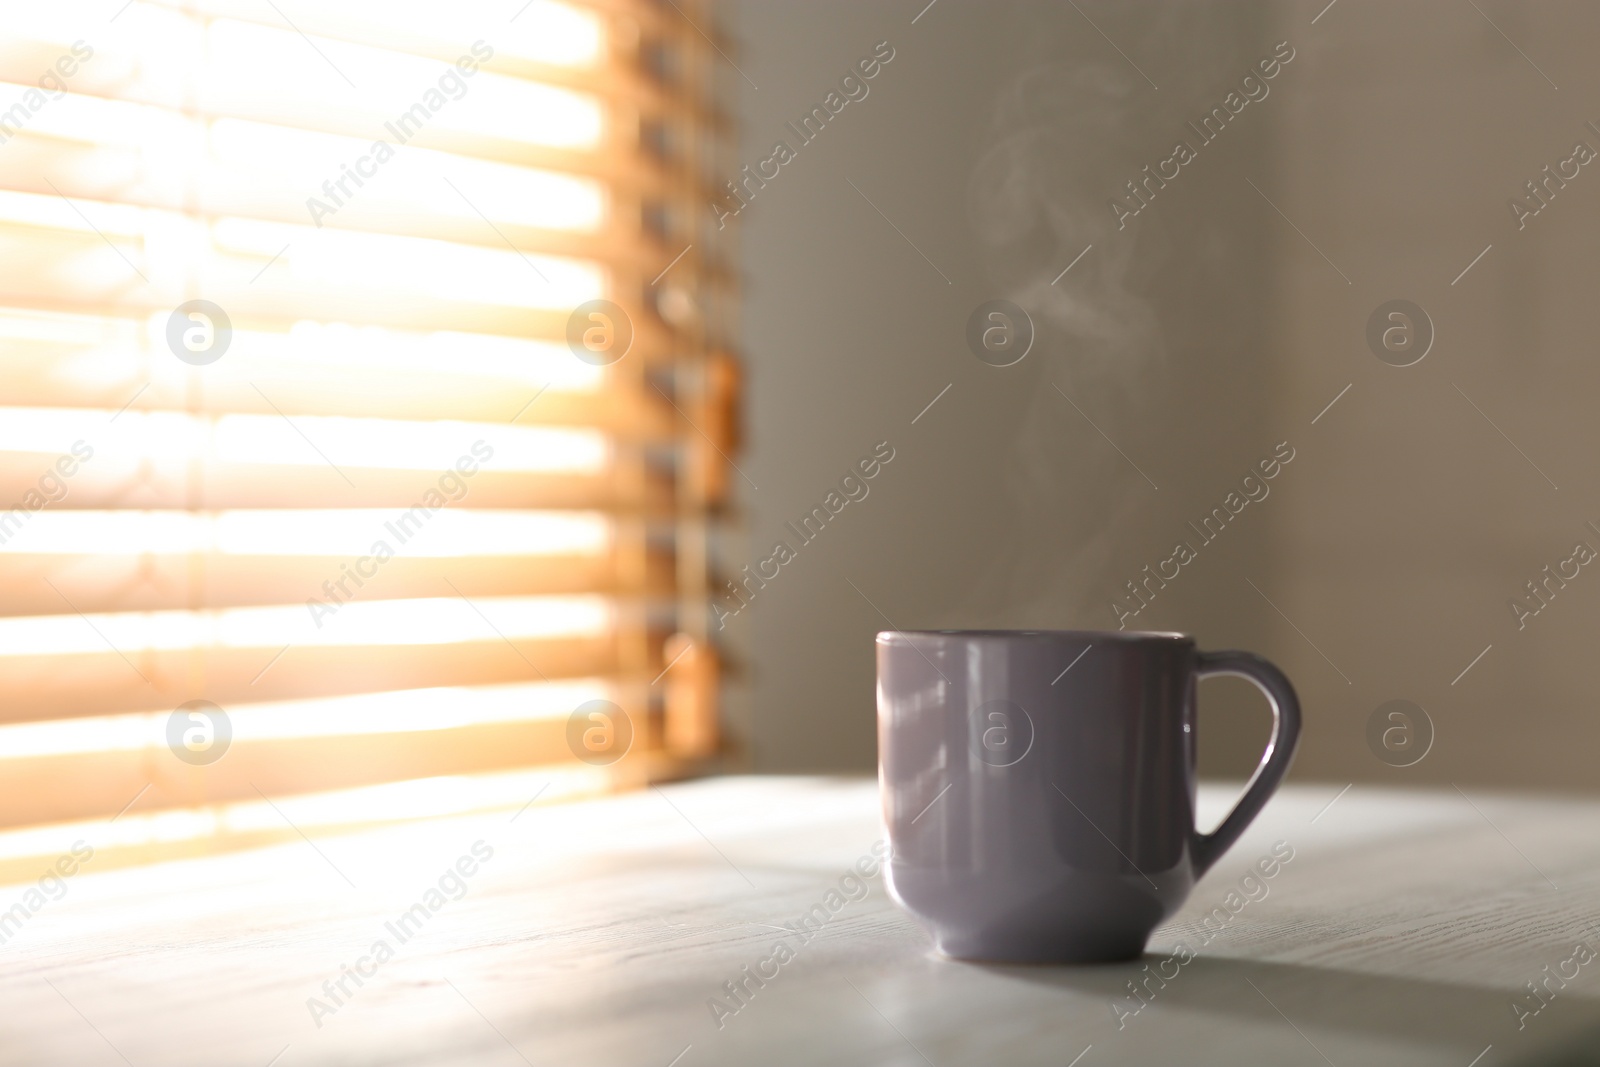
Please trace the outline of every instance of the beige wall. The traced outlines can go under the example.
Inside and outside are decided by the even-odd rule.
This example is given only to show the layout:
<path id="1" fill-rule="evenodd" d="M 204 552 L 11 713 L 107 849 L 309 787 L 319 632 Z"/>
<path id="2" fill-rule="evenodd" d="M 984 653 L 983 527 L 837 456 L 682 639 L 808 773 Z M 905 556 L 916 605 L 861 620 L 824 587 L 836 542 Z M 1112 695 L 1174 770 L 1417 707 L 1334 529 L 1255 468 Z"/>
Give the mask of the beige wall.
<path id="1" fill-rule="evenodd" d="M 750 395 L 746 543 L 729 547 L 733 570 L 759 557 L 877 441 L 891 441 L 896 459 L 728 627 L 750 667 L 735 728 L 761 769 L 867 769 L 873 764 L 872 633 L 888 625 L 1116 627 L 1111 598 L 1186 537 L 1200 552 L 1130 625 L 1192 631 L 1209 647 L 1251 647 L 1281 662 L 1303 692 L 1309 724 L 1296 775 L 1329 780 L 1450 781 L 1588 788 L 1590 637 L 1600 594 L 1587 569 L 1520 633 L 1506 601 L 1544 565 L 1569 555 L 1595 491 L 1586 406 L 1599 385 L 1588 352 L 1600 168 L 1586 169 L 1520 234 L 1505 201 L 1545 164 L 1564 157 L 1600 108 L 1587 48 L 1600 42 L 1600 17 L 1577 6 L 1487 12 L 1561 87 L 1555 91 L 1471 6 L 1337 4 L 1311 25 L 1320 5 L 1080 5 L 1105 37 L 1069 6 L 941 2 L 910 24 L 919 7 L 759 3 L 730 11 L 742 45 L 741 162 L 753 162 L 880 40 L 896 57 L 742 212 Z M 1121 231 L 1106 202 L 1187 130 L 1284 39 L 1295 59 Z M 1203 689 L 1202 762 L 1209 773 L 1244 773 L 1267 717 L 1243 683 L 1222 680 Z M 1039 331 L 1033 351 L 1014 368 L 984 366 L 962 336 L 974 306 L 1002 296 L 1026 308 Z M 1438 339 L 1422 363 L 1402 369 L 1379 362 L 1364 340 L 1369 313 L 1389 298 L 1413 299 L 1432 315 Z M 1426 707 L 1438 738 L 1423 762 L 1397 770 L 1369 751 L 1364 728 L 1374 708 L 1395 697 Z M 1211 545 L 1185 532 L 1284 440 L 1295 456 Z M 1458 386 L 1561 487 L 1555 490 L 1462 396 Z M 1453 288 L 1449 281 L 1491 241 L 1495 247 Z M 1095 246 L 1054 286 L 1050 281 L 1089 243 Z M 1488 644 L 1495 646 L 1453 687 L 1450 681 Z M 1348 383 L 1352 388 L 1313 426 L 1310 421 Z"/>
<path id="2" fill-rule="evenodd" d="M 1347 286 L 1293 230 L 1277 228 L 1273 332 L 1287 377 L 1276 422 L 1305 439 L 1305 478 L 1275 514 L 1276 583 L 1283 608 L 1351 679 L 1347 685 L 1303 642 L 1288 634 L 1281 653 L 1319 712 L 1298 766 L 1304 775 L 1593 789 L 1596 741 L 1594 643 L 1600 616 L 1600 580 L 1586 569 L 1521 631 L 1507 602 L 1546 565 L 1567 558 L 1579 537 L 1600 548 L 1586 521 L 1599 522 L 1594 407 L 1600 376 L 1593 358 L 1600 209 L 1600 166 L 1590 165 L 1520 232 L 1506 201 L 1581 139 L 1600 150 L 1600 137 L 1583 124 L 1600 118 L 1594 49 L 1600 42 L 1600 9 L 1570 4 L 1482 5 L 1500 31 L 1470 6 L 1341 4 L 1306 33 L 1304 82 L 1284 98 L 1279 204 L 1352 280 Z M 1396 771 L 1372 761 L 1360 727 L 1378 703 L 1400 696 L 1426 708 L 1437 730 L 1434 750 L 1416 766 Z M 1391 297 L 1411 299 L 1430 313 L 1438 335 L 1431 352 L 1415 366 L 1395 369 L 1375 359 L 1362 338 L 1368 314 Z M 1353 388 L 1315 427 L 1305 423 L 1347 383 Z M 1451 281 L 1490 244 L 1494 247 L 1457 283 Z M 1475 656 L 1492 644 L 1480 662 L 1452 685 Z"/>

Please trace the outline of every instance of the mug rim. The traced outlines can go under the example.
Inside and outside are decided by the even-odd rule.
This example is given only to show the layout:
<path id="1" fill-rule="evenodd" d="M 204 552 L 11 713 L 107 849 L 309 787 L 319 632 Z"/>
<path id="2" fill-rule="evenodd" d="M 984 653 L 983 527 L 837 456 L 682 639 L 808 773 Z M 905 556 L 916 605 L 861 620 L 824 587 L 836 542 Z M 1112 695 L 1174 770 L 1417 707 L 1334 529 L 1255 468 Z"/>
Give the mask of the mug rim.
<path id="1" fill-rule="evenodd" d="M 1113 640 L 1135 642 L 1161 641 L 1194 642 L 1193 635 L 1171 631 L 1113 631 L 1034 629 L 1023 630 L 993 629 L 958 630 L 954 629 L 926 629 L 922 630 L 896 630 L 878 631 L 877 641 L 885 642 L 900 638 L 923 637 L 969 639 L 1013 639 L 1028 638 L 1059 639 L 1066 638 L 1093 641 Z"/>

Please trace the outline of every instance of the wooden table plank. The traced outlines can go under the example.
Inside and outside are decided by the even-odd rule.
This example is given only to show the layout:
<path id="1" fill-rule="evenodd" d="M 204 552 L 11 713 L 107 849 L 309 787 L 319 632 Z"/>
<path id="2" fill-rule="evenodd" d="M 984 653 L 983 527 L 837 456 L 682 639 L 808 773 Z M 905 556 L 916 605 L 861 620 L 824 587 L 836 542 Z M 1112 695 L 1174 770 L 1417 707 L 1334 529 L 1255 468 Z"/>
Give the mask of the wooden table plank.
<path id="1" fill-rule="evenodd" d="M 1101 1064 L 1449 1065 L 1600 1063 L 1600 959 L 1588 963 L 1520 1028 L 1513 1004 L 1545 967 L 1558 968 L 1579 942 L 1600 951 L 1600 804 L 1589 800 L 1383 790 L 1333 785 L 1286 788 L 1134 964 L 1076 968 L 974 966 L 939 959 L 874 877 L 858 885 L 849 874 L 880 837 L 875 783 L 854 780 L 729 777 L 587 802 L 443 820 L 197 860 L 96 873 L 92 858 L 32 914 L 0 926 L 0 987 L 10 1010 L 0 1016 L 0 1063 L 177 1065 L 438 1064 L 632 1065 L 769 1064 L 892 1065 Z M 741 1005 L 724 989 L 783 942 L 794 955 Z M 325 990 L 382 939 L 395 953 L 337 999 Z M 833 891 L 839 909 L 807 940 L 786 929 Z M 1269 881 L 1240 881 L 1280 841 L 1294 854 Z M 471 875 L 447 882 L 432 911 L 428 891 L 481 841 Z M 419 902 L 427 913 L 403 944 L 389 926 Z M 1203 788 L 1201 811 L 1214 820 L 1231 798 L 1227 787 Z M 1150 981 L 1148 1004 L 1128 994 L 1147 966 L 1172 978 Z M 0 888 L 0 908 L 27 901 L 25 885 Z M 309 997 L 330 1009 L 314 1020 Z"/>

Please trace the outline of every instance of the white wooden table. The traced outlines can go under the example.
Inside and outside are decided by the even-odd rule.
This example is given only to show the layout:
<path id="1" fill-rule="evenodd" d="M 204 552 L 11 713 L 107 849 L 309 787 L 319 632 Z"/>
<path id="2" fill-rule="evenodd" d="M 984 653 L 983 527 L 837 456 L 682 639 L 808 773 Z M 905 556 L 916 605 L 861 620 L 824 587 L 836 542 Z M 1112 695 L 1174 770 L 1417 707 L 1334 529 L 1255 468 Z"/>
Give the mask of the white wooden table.
<path id="1" fill-rule="evenodd" d="M 846 875 L 880 836 L 875 785 L 864 780 L 718 779 L 595 801 L 460 818 L 153 867 L 96 873 L 92 860 L 0 946 L 0 1062 L 89 1065 L 431 1064 L 692 1067 L 702 1064 L 936 1065 L 1049 1064 L 1479 1065 L 1600 1063 L 1600 960 L 1570 964 L 1577 943 L 1600 951 L 1600 802 L 1381 790 L 1333 785 L 1287 788 L 1153 941 L 1142 963 L 1085 968 L 985 967 L 940 960 L 873 877 L 862 898 Z M 1243 874 L 1279 840 L 1294 852 L 1275 876 L 1230 900 Z M 843 886 L 834 914 L 805 942 L 784 928 Z M 774 974 L 739 1006 L 724 989 L 747 966 Z M 466 855 L 461 899 L 427 894 Z M 1149 982 L 1148 1003 L 1128 997 L 1145 964 L 1171 980 Z M 1547 1002 L 1532 999 L 1524 985 L 1563 970 L 1577 977 L 1547 979 Z M 343 964 L 368 972 L 334 1001 Z M 1201 804 L 1213 819 L 1230 794 L 1208 787 Z M 419 903 L 403 941 L 387 926 Z M 22 898 L 24 887 L 4 887 L 0 907 Z M 793 958 L 763 965 L 783 941 Z M 1182 941 L 1195 959 L 1167 963 Z M 395 953 L 379 962 L 371 952 L 382 939 Z"/>

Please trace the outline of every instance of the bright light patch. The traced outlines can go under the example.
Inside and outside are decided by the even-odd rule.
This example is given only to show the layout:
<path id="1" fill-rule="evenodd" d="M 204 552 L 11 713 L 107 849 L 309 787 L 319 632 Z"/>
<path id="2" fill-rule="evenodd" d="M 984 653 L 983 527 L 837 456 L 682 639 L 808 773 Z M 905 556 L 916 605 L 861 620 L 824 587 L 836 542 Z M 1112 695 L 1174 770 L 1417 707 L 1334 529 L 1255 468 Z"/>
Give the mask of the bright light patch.
<path id="1" fill-rule="evenodd" d="M 93 235 L 98 231 L 104 235 L 132 238 L 143 237 L 148 209 L 128 205 L 97 202 L 74 209 L 74 204 L 60 197 L 5 190 L 0 190 L 0 223 L 71 231 Z"/>
<path id="2" fill-rule="evenodd" d="M 211 125 L 211 144 L 218 172 L 207 176 L 210 183 L 235 188 L 260 187 L 264 197 L 288 187 L 318 198 L 329 208 L 348 197 L 358 214 L 368 216 L 412 212 L 418 217 L 442 215 L 481 224 L 484 216 L 496 222 L 569 231 L 594 231 L 600 224 L 605 206 L 602 185 L 593 179 L 413 146 L 406 147 L 403 161 L 380 168 L 369 162 L 361 165 L 375 172 L 370 182 L 347 173 L 374 151 L 370 140 L 235 119 L 221 119 Z"/>
<path id="3" fill-rule="evenodd" d="M 598 679 L 474 687 L 447 687 L 371 693 L 330 698 L 230 706 L 226 711 L 232 730 L 232 742 L 448 730 L 490 724 L 528 722 L 564 718 L 585 701 L 615 697 L 606 683 Z M 170 712 L 149 712 L 0 726 L 0 760 L 61 756 L 110 751 L 160 751 L 167 746 L 166 725 Z"/>
<path id="4" fill-rule="evenodd" d="M 386 523 L 395 523 L 404 513 L 400 509 L 233 510 L 216 512 L 47 509 L 34 513 L 0 544 L 0 553 L 69 556 L 211 553 L 247 556 L 363 556 L 370 552 L 374 540 L 386 536 Z M 611 524 L 601 513 L 446 509 L 430 517 L 422 535 L 405 543 L 408 557 L 463 558 L 494 556 L 596 556 L 610 548 Z"/>
<path id="5" fill-rule="evenodd" d="M 301 321 L 282 333 L 235 328 L 226 360 L 205 370 L 207 379 L 243 377 L 270 393 L 268 382 L 284 378 L 321 387 L 380 376 L 399 393 L 444 378 L 456 389 L 491 391 L 526 389 L 529 397 L 544 389 L 558 393 L 597 392 L 607 379 L 605 369 L 575 359 L 565 344 L 524 338 L 454 331 L 417 332 L 372 326 Z M 192 371 L 187 365 L 165 358 L 149 359 L 165 350 L 167 314 L 155 313 L 144 321 L 0 307 L 0 368 L 8 363 L 70 384 L 99 389 L 115 382 L 128 381 L 130 396 L 141 382 L 185 384 Z"/>
<path id="6" fill-rule="evenodd" d="M 146 652 L 217 648 L 279 649 L 288 644 L 301 647 L 420 646 L 523 639 L 592 638 L 608 633 L 614 622 L 611 604 L 599 596 L 543 597 L 477 597 L 470 603 L 457 597 L 346 602 L 319 628 L 303 604 L 187 611 L 182 610 L 0 618 L 0 657 L 98 653 L 113 647 L 125 655 Z"/>
<path id="7" fill-rule="evenodd" d="M 253 801 L 146 815 L 133 811 L 110 823 L 103 818 L 0 833 L 0 860 L 34 857 L 53 857 L 67 851 L 74 840 L 88 839 L 99 849 L 179 842 L 229 833 L 282 832 L 286 818 L 298 827 L 320 829 L 446 817 L 487 810 L 518 808 L 536 794 L 541 804 L 605 792 L 614 778 L 603 768 L 564 765 L 485 775 L 438 777 L 277 799 L 272 803 Z"/>
<path id="8" fill-rule="evenodd" d="M 604 116 L 599 101 L 588 94 L 496 74 L 484 52 L 495 47 L 485 39 L 474 53 L 472 40 L 462 42 L 460 54 L 476 69 L 468 76 L 454 62 L 320 37 L 313 50 L 298 33 L 254 22 L 219 19 L 209 24 L 199 71 L 199 95 L 203 104 L 220 112 L 256 116 L 287 111 L 314 114 L 331 106 L 366 113 L 376 125 L 371 135 L 401 146 L 414 135 L 456 131 L 476 133 L 552 147 L 587 148 L 599 143 Z M 273 85 L 273 94 L 261 94 L 262 85 Z"/>
<path id="9" fill-rule="evenodd" d="M 478 471 L 596 474 L 611 461 L 608 438 L 598 431 L 441 420 L 430 422 L 333 416 L 227 415 L 212 417 L 165 411 L 127 411 L 111 422 L 104 411 L 90 409 L 0 408 L 0 451 L 65 454 L 80 442 L 91 442 L 96 453 L 125 462 L 135 459 L 171 466 L 205 454 L 221 462 L 250 465 L 312 467 L 333 463 L 341 467 L 430 471 L 450 480 L 439 491 L 458 501 L 471 492 L 466 480 L 452 470 L 463 457 Z"/>
<path id="10" fill-rule="evenodd" d="M 348 173 L 374 151 L 374 139 L 225 116 L 203 124 L 159 106 L 69 92 L 32 115 L 19 133 L 102 148 L 92 155 L 79 157 L 82 166 L 61 172 L 90 184 L 103 183 L 109 169 L 124 174 L 123 190 L 168 200 L 192 192 L 219 209 L 249 201 L 286 207 L 310 215 L 304 201 L 314 195 L 332 208 L 339 199 L 354 197 L 361 213 L 369 216 L 411 211 L 421 218 L 440 215 L 482 221 L 479 212 L 496 222 L 570 231 L 594 231 L 604 217 L 603 185 L 591 178 L 407 145 L 403 163 L 378 169 L 367 163 L 369 181 Z M 0 81 L 0 114 L 36 87 Z M 447 180 L 471 198 L 469 202 L 450 190 Z M 154 160 L 148 152 L 150 145 L 165 146 Z M 174 168 L 168 155 L 177 155 L 182 168 Z M 342 192 L 334 183 L 346 180 Z"/>
<path id="11" fill-rule="evenodd" d="M 402 42 L 471 41 L 486 36 L 486 27 L 492 28 L 495 52 L 564 67 L 590 67 L 602 57 L 605 26 L 596 12 L 553 0 L 538 0 L 513 6 L 510 18 L 503 0 L 456 0 L 444 5 L 435 0 L 280 0 L 276 6 L 297 25 L 312 31 Z M 82 36 L 82 28 L 89 19 L 110 23 L 95 40 L 136 41 L 152 32 L 192 21 L 181 13 L 190 9 L 212 16 L 258 12 L 253 0 L 164 0 L 128 4 L 122 0 L 55 0 L 47 4 L 17 0 L 4 6 L 7 34 L 64 45 Z"/>
<path id="12" fill-rule="evenodd" d="M 237 218 L 218 219 L 211 232 L 221 250 L 262 257 L 262 262 L 281 253 L 284 265 L 301 282 L 350 291 L 370 290 L 393 298 L 411 294 L 469 303 L 569 310 L 572 306 L 604 295 L 604 278 L 598 265 L 578 260 L 516 251 L 510 248 L 460 244 L 430 239 L 348 231 Z"/>

